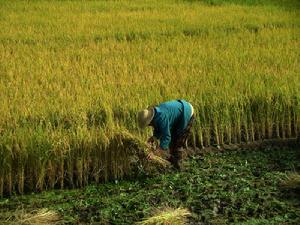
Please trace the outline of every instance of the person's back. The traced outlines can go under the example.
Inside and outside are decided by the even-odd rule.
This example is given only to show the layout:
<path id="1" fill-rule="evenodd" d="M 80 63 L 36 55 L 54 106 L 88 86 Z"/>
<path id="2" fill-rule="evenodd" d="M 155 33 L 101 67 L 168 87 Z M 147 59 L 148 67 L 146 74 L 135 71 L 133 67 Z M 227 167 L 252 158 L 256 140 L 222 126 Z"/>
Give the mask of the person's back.
<path id="1" fill-rule="evenodd" d="M 168 119 L 170 124 L 175 124 L 180 121 L 181 117 L 182 117 L 183 109 L 182 103 L 176 100 L 172 101 L 170 101 L 162 103 L 159 105 L 155 107 L 157 114 L 160 114 L 158 115 L 166 117 L 166 119 Z"/>
<path id="2" fill-rule="evenodd" d="M 161 140 L 160 145 L 161 149 L 167 149 L 171 141 L 179 137 L 184 130 L 188 123 L 191 117 L 192 112 L 192 108 L 190 104 L 184 100 L 173 100 L 175 101 L 170 101 L 162 103 L 156 107 L 154 107 L 155 113 L 154 118 L 153 116 L 152 124 L 154 128 L 154 133 L 153 135 L 157 138 Z"/>

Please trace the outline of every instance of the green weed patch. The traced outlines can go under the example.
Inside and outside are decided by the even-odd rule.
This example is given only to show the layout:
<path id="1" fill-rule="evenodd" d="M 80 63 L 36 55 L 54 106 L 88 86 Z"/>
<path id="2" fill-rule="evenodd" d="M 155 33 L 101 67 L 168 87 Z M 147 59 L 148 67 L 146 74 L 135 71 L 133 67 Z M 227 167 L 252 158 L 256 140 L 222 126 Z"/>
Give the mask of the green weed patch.
<path id="1" fill-rule="evenodd" d="M 299 195 L 295 191 L 292 197 L 282 190 L 282 181 L 287 179 L 289 172 L 299 173 L 300 167 L 300 154 L 299 149 L 292 150 L 288 149 L 269 149 L 267 150 L 255 150 L 249 151 L 245 150 L 220 153 L 208 153 L 202 156 L 196 156 L 186 161 L 185 168 L 182 172 L 167 171 L 157 176 L 150 177 L 140 174 L 137 180 L 125 181 L 116 181 L 106 184 L 89 186 L 81 190 L 59 191 L 43 192 L 45 193 L 11 197 L 7 199 L 1 199 L 0 203 L 1 209 L 0 217 L 2 221 L 7 213 L 13 214 L 15 210 L 21 207 L 29 211 L 34 209 L 47 207 L 60 213 L 66 225 L 81 222 L 97 222 L 101 224 L 131 224 L 142 220 L 167 207 L 176 208 L 182 207 L 190 210 L 192 214 L 188 219 L 189 223 L 214 224 L 294 224 L 299 223 L 300 207 Z"/>

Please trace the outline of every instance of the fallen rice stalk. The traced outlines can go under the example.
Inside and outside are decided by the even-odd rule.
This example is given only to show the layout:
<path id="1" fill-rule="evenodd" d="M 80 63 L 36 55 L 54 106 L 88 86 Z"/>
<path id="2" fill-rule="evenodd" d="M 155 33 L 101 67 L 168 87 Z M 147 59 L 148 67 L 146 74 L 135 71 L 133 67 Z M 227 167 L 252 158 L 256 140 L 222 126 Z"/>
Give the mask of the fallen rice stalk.
<path id="1" fill-rule="evenodd" d="M 60 217 L 59 216 L 56 212 L 45 208 L 46 209 L 42 209 L 28 213 L 23 213 L 25 212 L 19 213 L 21 214 L 16 213 L 16 218 L 14 222 L 15 222 L 18 224 L 38 225 L 44 225 L 55 224 L 59 221 Z"/>
<path id="2" fill-rule="evenodd" d="M 170 166 L 170 162 L 166 160 L 159 156 L 153 154 L 152 151 L 153 147 L 152 146 L 147 144 L 142 140 L 137 137 L 132 135 L 132 134 L 127 131 L 123 131 L 119 134 L 123 137 L 121 138 L 124 146 L 128 147 L 134 151 L 135 151 L 141 160 L 145 160 L 148 156 L 150 154 L 151 154 L 151 158 L 150 161 L 155 162 L 163 166 L 163 167 L 167 167 Z"/>
<path id="3" fill-rule="evenodd" d="M 164 159 L 163 158 L 156 155 L 152 154 L 151 159 L 152 160 L 160 164 L 164 167 L 167 167 L 171 165 L 170 162 Z"/>
<path id="4" fill-rule="evenodd" d="M 281 188 L 286 189 L 300 189 L 300 174 L 296 173 L 290 173 L 292 174 L 288 175 L 287 179 L 283 180 L 280 184 Z"/>
<path id="5" fill-rule="evenodd" d="M 164 210 L 158 214 L 144 220 L 140 222 L 137 222 L 136 225 L 182 225 L 186 224 L 186 217 L 190 216 L 192 214 L 186 209 L 181 208 L 175 209 L 169 208 Z"/>

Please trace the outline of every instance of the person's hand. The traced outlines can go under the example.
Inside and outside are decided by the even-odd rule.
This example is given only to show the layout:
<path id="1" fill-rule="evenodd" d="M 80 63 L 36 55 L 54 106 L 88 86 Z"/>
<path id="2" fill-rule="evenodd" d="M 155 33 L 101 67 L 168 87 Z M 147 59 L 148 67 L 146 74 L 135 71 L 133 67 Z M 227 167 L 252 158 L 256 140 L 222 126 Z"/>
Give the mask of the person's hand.
<path id="1" fill-rule="evenodd" d="M 148 160 L 152 160 L 154 156 L 155 156 L 153 152 L 149 152 L 146 158 Z"/>
<path id="2" fill-rule="evenodd" d="M 163 157 L 163 156 L 165 153 L 163 149 L 159 147 L 158 148 L 153 151 L 155 152 L 149 152 L 147 156 L 147 160 L 152 160 L 154 156 L 156 156 Z"/>
<path id="3" fill-rule="evenodd" d="M 164 151 L 161 147 L 157 147 L 155 151 L 154 150 L 155 155 L 160 156 L 158 157 L 162 157 L 164 155 Z"/>
<path id="4" fill-rule="evenodd" d="M 147 141 L 148 144 L 152 144 L 156 141 L 155 140 L 154 136 L 151 136 Z"/>
<path id="5" fill-rule="evenodd" d="M 146 145 L 147 143 L 148 148 L 153 149 L 157 148 L 156 147 L 156 138 L 153 136 L 148 139 Z"/>

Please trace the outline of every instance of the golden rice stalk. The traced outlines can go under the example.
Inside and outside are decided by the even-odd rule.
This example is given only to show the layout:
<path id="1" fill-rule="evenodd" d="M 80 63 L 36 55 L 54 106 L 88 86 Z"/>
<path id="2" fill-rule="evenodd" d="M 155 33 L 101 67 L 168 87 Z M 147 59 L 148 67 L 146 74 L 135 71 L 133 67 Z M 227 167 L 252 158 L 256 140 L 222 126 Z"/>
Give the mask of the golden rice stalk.
<path id="1" fill-rule="evenodd" d="M 58 214 L 54 211 L 45 208 L 35 211 L 33 211 L 29 213 L 23 212 L 25 211 L 17 212 L 16 212 L 15 216 L 15 220 L 12 222 L 16 222 L 17 224 L 24 225 L 44 225 L 55 224 L 59 222 L 60 218 Z"/>
<path id="2" fill-rule="evenodd" d="M 169 166 L 170 166 L 170 162 L 159 156 L 155 155 L 152 153 L 150 153 L 151 155 L 150 161 L 151 160 L 161 165 L 165 168 Z"/>
<path id="3" fill-rule="evenodd" d="M 182 225 L 186 224 L 186 218 L 192 214 L 186 209 L 180 208 L 176 209 L 168 208 L 158 214 L 144 220 L 140 222 L 137 222 L 136 225 Z"/>
<path id="4" fill-rule="evenodd" d="M 150 145 L 149 145 L 142 140 L 128 132 L 129 131 L 123 131 L 114 137 L 121 140 L 123 145 L 132 150 L 135 151 L 141 160 L 144 160 L 149 156 L 147 155 L 151 154 L 151 156 L 150 160 L 159 164 L 163 166 L 164 167 L 166 167 L 170 165 L 170 162 L 166 160 L 161 157 L 154 155 L 151 150 L 152 150 L 152 146 Z M 121 137 L 116 137 L 119 136 Z"/>
<path id="5" fill-rule="evenodd" d="M 0 177 L 0 197 L 4 196 L 3 195 L 4 185 L 4 179 L 2 174 Z"/>
<path id="6" fill-rule="evenodd" d="M 296 173 L 290 173 L 292 174 L 288 175 L 287 179 L 286 179 L 282 181 L 281 180 L 280 186 L 281 188 L 286 189 L 300 189 L 300 174 Z"/>

